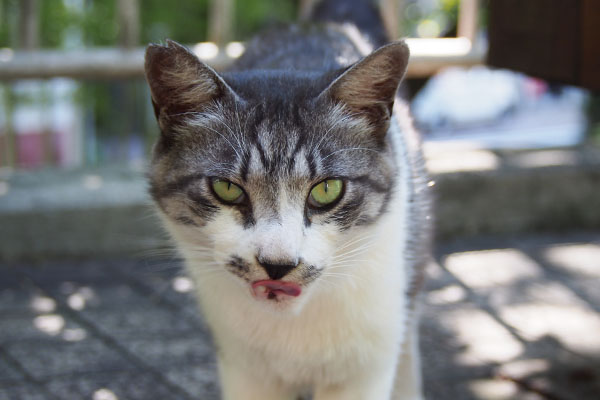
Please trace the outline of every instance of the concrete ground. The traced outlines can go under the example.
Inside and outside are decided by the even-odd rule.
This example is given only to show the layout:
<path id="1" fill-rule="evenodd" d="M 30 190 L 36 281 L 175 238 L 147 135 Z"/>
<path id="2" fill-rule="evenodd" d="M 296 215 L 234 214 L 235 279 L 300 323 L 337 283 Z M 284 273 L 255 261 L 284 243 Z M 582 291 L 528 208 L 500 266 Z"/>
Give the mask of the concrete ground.
<path id="1" fill-rule="evenodd" d="M 559 236 L 519 236 L 511 238 L 479 238 L 440 244 L 422 298 L 421 342 L 425 390 L 429 400 L 503 399 L 590 400 L 600 398 L 600 233 L 572 233 Z M 191 282 L 183 276 L 179 262 L 162 258 L 149 261 L 115 260 L 69 260 L 32 265 L 0 265 L 0 399 L 84 399 L 103 400 L 126 399 L 218 399 L 213 353 L 207 333 L 190 295 Z"/>

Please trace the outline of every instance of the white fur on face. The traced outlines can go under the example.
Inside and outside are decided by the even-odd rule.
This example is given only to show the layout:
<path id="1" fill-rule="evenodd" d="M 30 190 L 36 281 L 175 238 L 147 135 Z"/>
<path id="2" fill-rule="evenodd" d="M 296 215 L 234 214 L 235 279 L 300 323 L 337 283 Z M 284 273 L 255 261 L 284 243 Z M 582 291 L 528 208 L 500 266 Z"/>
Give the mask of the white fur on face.
<path id="1" fill-rule="evenodd" d="M 263 306 L 281 309 L 290 306 L 297 312 L 313 290 L 313 286 L 322 286 L 326 288 L 343 278 L 345 273 L 329 271 L 329 266 L 338 271 L 352 264 L 348 256 L 344 257 L 344 253 L 350 253 L 358 247 L 364 246 L 366 240 L 357 239 L 355 234 L 341 233 L 335 224 L 325 224 L 313 223 L 306 227 L 304 219 L 304 197 L 293 196 L 284 186 L 279 189 L 277 217 L 268 212 L 257 210 L 256 215 L 271 215 L 271 218 L 257 219 L 255 224 L 247 228 L 240 225 L 234 209 L 223 207 L 216 217 L 203 227 L 184 227 L 174 224 L 168 224 L 181 245 L 187 259 L 191 261 L 192 274 L 199 279 L 222 280 L 236 282 L 237 290 L 249 293 L 251 283 L 260 280 L 269 279 L 264 269 L 259 264 L 256 258 L 279 261 L 297 260 L 300 265 L 282 279 L 302 286 L 303 292 L 299 298 L 292 298 Z M 232 258 L 239 259 L 249 268 L 242 273 L 238 271 L 232 272 L 227 266 Z M 260 301 L 254 298 L 247 301 Z M 321 284 L 321 280 L 328 281 Z"/>

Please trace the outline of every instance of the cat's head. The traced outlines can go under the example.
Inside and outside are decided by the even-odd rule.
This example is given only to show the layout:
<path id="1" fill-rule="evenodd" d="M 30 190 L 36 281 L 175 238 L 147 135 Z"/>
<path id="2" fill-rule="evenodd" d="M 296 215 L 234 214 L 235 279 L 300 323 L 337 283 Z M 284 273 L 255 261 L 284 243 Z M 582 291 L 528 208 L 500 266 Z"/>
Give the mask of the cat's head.
<path id="1" fill-rule="evenodd" d="M 397 171 L 387 134 L 396 91 L 407 66 L 408 48 L 401 42 L 385 46 L 347 69 L 325 73 L 306 73 L 279 71 L 242 72 L 219 75 L 185 48 L 169 40 L 166 45 L 151 45 L 146 52 L 146 73 L 161 134 L 155 147 L 150 173 L 151 192 L 175 238 L 198 279 L 235 280 L 258 300 L 282 307 L 309 295 L 312 287 L 327 279 L 343 279 L 343 268 L 350 266 L 386 209 L 392 196 Z"/>

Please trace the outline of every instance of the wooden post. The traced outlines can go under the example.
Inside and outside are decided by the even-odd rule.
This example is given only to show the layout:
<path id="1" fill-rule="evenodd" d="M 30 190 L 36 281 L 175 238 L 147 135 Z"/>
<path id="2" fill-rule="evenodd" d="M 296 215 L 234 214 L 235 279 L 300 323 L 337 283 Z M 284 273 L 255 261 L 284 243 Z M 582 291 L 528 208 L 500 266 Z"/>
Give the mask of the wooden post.
<path id="1" fill-rule="evenodd" d="M 12 116 L 14 111 L 14 96 L 12 88 L 12 84 L 9 83 L 5 85 L 3 92 L 3 98 L 5 117 L 4 146 L 4 165 L 10 167 L 14 167 L 16 163 L 16 151 L 17 149 L 15 141 L 15 135 Z"/>
<path id="2" fill-rule="evenodd" d="M 467 38 L 474 44 L 476 38 L 478 25 L 479 0 L 460 0 L 457 28 L 457 36 Z"/>
<path id="3" fill-rule="evenodd" d="M 215 43 L 220 47 L 232 40 L 232 25 L 234 12 L 234 7 L 233 0 L 211 0 L 210 5 L 208 40 Z"/>
<path id="4" fill-rule="evenodd" d="M 139 5 L 138 0 L 118 0 L 118 7 L 119 39 L 119 46 L 126 48 L 133 48 L 138 45 L 140 25 L 139 20 Z"/>
<path id="5" fill-rule="evenodd" d="M 118 114 L 114 122 L 119 140 L 119 151 L 126 155 L 129 149 L 131 138 L 139 133 L 136 121 L 139 116 L 136 112 L 136 105 L 141 100 L 136 96 L 135 89 L 136 82 L 131 80 L 118 80 L 111 84 L 112 87 L 111 94 L 113 104 L 118 108 L 127 112 Z M 135 49 L 139 41 L 140 22 L 139 21 L 139 0 L 118 0 L 118 20 L 120 29 L 119 34 L 119 44 L 121 48 L 129 50 Z"/>
<path id="6" fill-rule="evenodd" d="M 21 0 L 19 3 L 19 33 L 18 44 L 21 49 L 28 50 L 32 50 L 38 47 L 39 29 L 38 22 L 39 13 L 38 0 Z"/>
<path id="7" fill-rule="evenodd" d="M 300 0 L 299 3 L 299 8 L 298 12 L 300 19 L 307 19 L 313 8 L 317 0 Z"/>
<path id="8" fill-rule="evenodd" d="M 404 0 L 379 0 L 379 6 L 384 25 L 388 35 L 393 41 L 399 38 L 401 34 L 400 23 L 400 19 L 402 12 L 404 8 Z"/>

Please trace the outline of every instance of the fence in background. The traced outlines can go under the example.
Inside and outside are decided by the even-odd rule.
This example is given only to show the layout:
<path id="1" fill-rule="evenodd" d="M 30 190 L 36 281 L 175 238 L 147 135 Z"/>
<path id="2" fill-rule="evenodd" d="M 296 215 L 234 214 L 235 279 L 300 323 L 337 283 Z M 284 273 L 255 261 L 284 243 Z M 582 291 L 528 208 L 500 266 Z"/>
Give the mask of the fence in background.
<path id="1" fill-rule="evenodd" d="M 129 107 L 147 97 L 142 89 L 127 89 L 125 80 L 143 77 L 143 48 L 135 47 L 139 40 L 139 0 L 117 0 L 117 16 L 119 31 L 117 48 L 91 48 L 71 51 L 43 50 L 38 49 L 38 34 L 39 0 L 21 0 L 19 4 L 19 43 L 16 49 L 0 49 L 0 80 L 5 82 L 0 101 L 0 109 L 4 108 L 4 116 L 0 115 L 0 166 L 14 167 L 21 165 L 18 159 L 34 160 L 25 166 L 61 165 L 72 165 L 85 164 L 85 153 L 94 153 L 90 148 L 97 145 L 94 136 L 85 132 L 89 127 L 84 114 L 79 122 L 67 121 L 68 129 L 80 132 L 57 136 L 51 127 L 34 127 L 19 122 L 35 119 L 32 110 L 14 110 L 15 85 L 19 85 L 15 92 L 24 91 L 28 95 L 46 98 L 45 104 L 54 106 L 61 103 L 59 98 L 61 90 L 68 92 L 64 85 L 57 89 L 53 88 L 54 84 L 44 84 L 45 89 L 37 92 L 16 81 L 40 79 L 65 78 L 84 80 L 105 80 L 114 82 L 114 91 L 122 95 L 123 109 L 129 111 Z M 443 67 L 454 65 L 469 66 L 483 62 L 486 51 L 485 44 L 476 40 L 479 0 L 461 0 L 456 38 L 430 39 L 407 39 L 412 54 L 407 76 L 412 77 L 425 77 L 433 74 Z M 234 0 L 211 0 L 208 41 L 190 46 L 201 59 L 217 69 L 223 69 L 244 51 L 243 43 L 231 42 L 234 7 Z M 398 37 L 400 16 L 403 11 L 405 0 L 380 0 L 387 29 L 393 37 Z M 299 14 L 306 14 L 316 0 L 299 0 Z M 143 145 L 134 140 L 127 151 L 143 155 Z M 123 124 L 130 129 L 144 124 L 143 119 Z M 69 158 L 68 153 L 79 147 L 84 156 Z M 34 138 L 30 130 L 37 130 L 35 140 L 24 140 Z M 144 105 L 137 109 L 145 112 Z M 62 113 L 69 113 L 63 106 Z M 30 150 L 24 152 L 24 145 Z"/>

